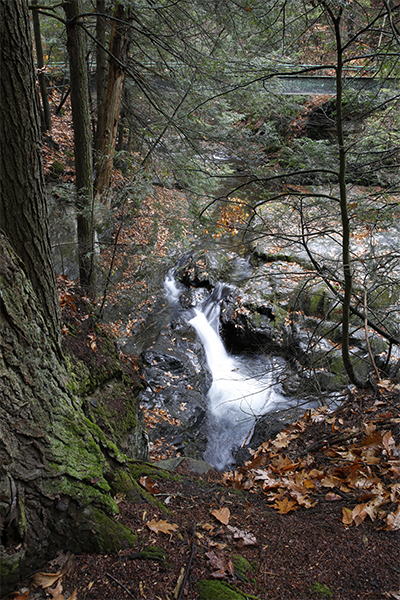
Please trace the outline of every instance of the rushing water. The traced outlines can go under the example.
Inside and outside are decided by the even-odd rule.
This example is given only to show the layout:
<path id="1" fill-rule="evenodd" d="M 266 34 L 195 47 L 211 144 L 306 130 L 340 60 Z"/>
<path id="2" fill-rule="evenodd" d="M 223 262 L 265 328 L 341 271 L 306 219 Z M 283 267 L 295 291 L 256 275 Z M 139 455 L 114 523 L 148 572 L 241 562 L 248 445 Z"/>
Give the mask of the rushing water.
<path id="1" fill-rule="evenodd" d="M 213 290 L 198 308 L 186 309 L 183 313 L 188 322 L 196 331 L 204 347 L 208 365 L 212 373 L 213 381 L 207 395 L 208 401 L 208 428 L 207 435 L 208 441 L 204 458 L 218 470 L 234 464 L 234 453 L 251 435 L 256 419 L 267 412 L 286 402 L 285 398 L 274 389 L 274 381 L 271 362 L 267 359 L 263 360 L 263 371 L 258 375 L 260 368 L 258 362 L 250 357 L 243 358 L 229 355 L 226 351 L 219 333 L 220 302 L 226 286 L 220 285 Z M 168 273 L 165 283 L 165 294 L 170 303 L 178 309 L 180 295 L 186 288 L 174 280 L 172 273 Z"/>

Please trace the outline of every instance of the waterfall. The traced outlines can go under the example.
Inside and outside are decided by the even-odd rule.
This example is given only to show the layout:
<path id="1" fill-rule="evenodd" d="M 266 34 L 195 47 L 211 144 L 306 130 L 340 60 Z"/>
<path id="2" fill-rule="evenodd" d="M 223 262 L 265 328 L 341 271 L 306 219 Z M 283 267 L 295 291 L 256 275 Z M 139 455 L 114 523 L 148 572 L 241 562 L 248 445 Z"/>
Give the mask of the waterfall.
<path id="1" fill-rule="evenodd" d="M 257 417 L 272 409 L 285 398 L 274 390 L 271 363 L 267 358 L 264 362 L 262 375 L 257 376 L 257 369 L 251 357 L 247 358 L 231 356 L 227 353 L 219 333 L 220 300 L 228 287 L 221 284 L 216 287 L 199 308 L 192 308 L 189 313 L 185 310 L 185 315 L 189 315 L 188 322 L 195 330 L 203 345 L 213 381 L 207 395 L 208 401 L 208 419 L 207 444 L 204 459 L 220 470 L 234 464 L 234 453 L 251 435 Z M 165 294 L 172 305 L 176 305 L 183 286 L 176 283 L 170 273 L 164 287 Z"/>

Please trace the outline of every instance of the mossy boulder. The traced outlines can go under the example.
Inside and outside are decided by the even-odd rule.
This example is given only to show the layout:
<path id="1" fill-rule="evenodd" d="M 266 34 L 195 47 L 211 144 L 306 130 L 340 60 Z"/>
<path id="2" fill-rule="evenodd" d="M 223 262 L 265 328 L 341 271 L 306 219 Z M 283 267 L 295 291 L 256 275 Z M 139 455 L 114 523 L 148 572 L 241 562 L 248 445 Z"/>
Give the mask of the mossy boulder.
<path id="1" fill-rule="evenodd" d="M 247 559 L 240 555 L 232 555 L 231 559 L 233 564 L 235 576 L 244 581 L 248 581 L 250 574 L 254 571 L 253 567 Z"/>

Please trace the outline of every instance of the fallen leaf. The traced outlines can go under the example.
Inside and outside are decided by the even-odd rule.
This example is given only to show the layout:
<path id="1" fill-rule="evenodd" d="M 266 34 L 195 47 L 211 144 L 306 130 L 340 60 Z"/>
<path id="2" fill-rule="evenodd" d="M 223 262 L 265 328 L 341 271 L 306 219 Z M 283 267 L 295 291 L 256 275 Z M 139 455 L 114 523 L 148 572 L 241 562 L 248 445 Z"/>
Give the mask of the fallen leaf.
<path id="1" fill-rule="evenodd" d="M 239 539 L 244 546 L 249 545 L 257 545 L 257 540 L 255 536 L 250 533 L 246 531 L 243 531 L 235 527 L 233 527 L 229 525 L 227 525 L 227 529 L 233 534 L 234 539 Z"/>
<path id="2" fill-rule="evenodd" d="M 139 483 L 149 492 L 154 495 L 155 494 L 160 492 L 160 489 L 156 482 L 152 481 L 148 476 L 144 476 L 139 479 Z"/>
<path id="3" fill-rule="evenodd" d="M 400 507 L 399 505 L 397 509 L 394 513 L 389 513 L 386 518 L 387 525 L 384 529 L 391 530 L 396 530 L 400 529 Z"/>
<path id="4" fill-rule="evenodd" d="M 211 574 L 215 578 L 224 578 L 227 574 L 233 577 L 234 575 L 234 569 L 232 561 L 230 557 L 228 558 L 221 554 L 218 554 L 212 550 L 206 553 L 207 558 L 209 558 L 211 565 L 216 571 Z"/>
<path id="5" fill-rule="evenodd" d="M 338 495 L 333 492 L 328 492 L 325 497 L 325 500 L 328 501 L 332 502 L 333 501 L 337 501 L 342 499 L 342 497 Z"/>
<path id="6" fill-rule="evenodd" d="M 346 525 L 351 525 L 353 520 L 352 511 L 353 510 L 343 507 L 342 511 L 343 515 L 342 518 L 342 522 Z"/>
<path id="7" fill-rule="evenodd" d="M 291 511 L 293 510 L 297 510 L 298 508 L 298 503 L 293 500 L 287 498 L 283 498 L 283 500 L 276 500 L 272 507 L 276 509 L 280 514 L 286 514 Z"/>
<path id="8" fill-rule="evenodd" d="M 44 589 L 48 588 L 52 586 L 62 577 L 62 573 L 59 572 L 55 573 L 49 573 L 39 572 L 34 574 L 32 578 L 32 582 L 35 587 L 41 586 Z"/>
<path id="9" fill-rule="evenodd" d="M 220 509 L 216 509 L 210 512 L 218 521 L 225 525 L 228 525 L 230 517 L 230 511 L 227 507 L 223 507 Z"/>
<path id="10" fill-rule="evenodd" d="M 164 520 L 156 521 L 154 519 L 150 521 L 146 523 L 146 524 L 149 529 L 157 534 L 160 532 L 167 534 L 171 533 L 177 530 L 179 525 L 175 524 L 171 524 Z"/>
<path id="11" fill-rule="evenodd" d="M 389 457 L 392 456 L 394 450 L 396 446 L 395 441 L 392 435 L 391 431 L 390 431 L 386 433 L 385 434 L 382 439 L 382 444 L 384 447 Z"/>
<path id="12" fill-rule="evenodd" d="M 63 588 L 62 584 L 61 579 L 59 579 L 55 588 L 48 588 L 47 592 L 52 596 L 53 600 L 64 600 L 64 597 L 62 593 L 63 592 Z"/>
<path id="13" fill-rule="evenodd" d="M 17 592 L 7 595 L 6 598 L 10 600 L 29 600 L 29 598 L 30 590 L 27 588 L 23 588 Z"/>
<path id="14" fill-rule="evenodd" d="M 356 526 L 357 526 L 363 522 L 368 514 L 366 510 L 367 504 L 367 503 L 357 505 L 353 510 L 352 513 L 352 518 Z"/>
<path id="15" fill-rule="evenodd" d="M 271 440 L 271 445 L 279 449 L 287 447 L 292 439 L 295 437 L 297 437 L 292 434 L 290 435 L 285 431 L 284 430 L 279 433 L 276 436 L 274 440 Z"/>

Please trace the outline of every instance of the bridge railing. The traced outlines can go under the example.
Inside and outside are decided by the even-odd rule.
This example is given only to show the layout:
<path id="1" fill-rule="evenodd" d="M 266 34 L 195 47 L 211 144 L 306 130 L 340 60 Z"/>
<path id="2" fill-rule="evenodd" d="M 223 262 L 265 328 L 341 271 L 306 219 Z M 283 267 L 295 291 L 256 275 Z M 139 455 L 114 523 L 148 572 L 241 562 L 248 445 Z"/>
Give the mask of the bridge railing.
<path id="1" fill-rule="evenodd" d="M 335 76 L 335 68 L 318 65 L 299 65 L 299 69 L 304 69 L 304 73 L 301 73 L 300 77 L 329 77 L 331 78 Z M 373 67 L 358 65 L 348 66 L 343 67 L 343 72 L 345 77 L 373 77 L 377 73 L 377 69 Z"/>

